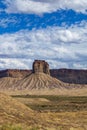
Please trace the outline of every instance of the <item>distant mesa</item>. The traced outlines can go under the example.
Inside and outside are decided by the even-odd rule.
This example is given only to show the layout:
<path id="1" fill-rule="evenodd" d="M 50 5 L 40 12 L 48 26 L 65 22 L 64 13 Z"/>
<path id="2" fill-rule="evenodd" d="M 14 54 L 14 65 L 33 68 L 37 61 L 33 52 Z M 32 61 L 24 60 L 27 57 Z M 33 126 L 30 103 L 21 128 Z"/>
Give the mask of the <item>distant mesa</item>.
<path id="1" fill-rule="evenodd" d="M 15 71 L 9 70 L 9 74 L 8 72 L 7 74 L 8 77 L 0 78 L 0 90 L 13 90 L 11 91 L 18 90 L 30 90 L 27 92 L 31 92 L 32 89 L 34 93 L 34 89 L 36 93 L 37 90 L 44 90 L 44 91 L 41 92 L 45 92 L 45 90 L 49 91 L 47 90 L 52 90 L 57 89 L 58 91 L 62 90 L 65 91 L 63 90 L 67 91 L 64 89 L 83 88 L 87 88 L 87 85 L 83 85 L 77 84 L 77 85 L 75 84 L 65 83 L 60 80 L 56 78 L 52 77 L 52 71 L 50 71 L 49 66 L 49 65 L 46 61 L 42 60 L 35 60 L 33 63 L 32 67 L 32 71 L 26 71 L 26 69 L 23 73 L 23 71 L 17 71 L 17 70 Z M 63 77 L 67 79 L 68 75 L 66 75 L 65 70 L 61 73 L 63 73 Z M 58 73 L 59 74 L 54 73 L 57 72 L 57 71 L 56 69 L 53 74 L 54 75 L 56 74 L 56 75 L 60 74 L 58 70 Z M 18 76 L 16 79 L 16 74 L 18 74 Z M 9 75 L 11 75 L 11 77 L 8 76 Z M 72 72 L 71 70 L 70 72 Z M 20 77 L 21 75 L 21 79 Z"/>
<path id="2" fill-rule="evenodd" d="M 50 69 L 50 72 L 49 69 L 49 65 L 46 61 L 42 60 L 36 60 L 33 62 L 32 69 L 33 70 L 29 70 L 31 69 L 27 70 L 14 69 L 0 70 L 0 80 L 3 78 L 11 77 L 13 78 L 17 78 L 21 79 L 28 75 L 29 75 L 33 72 L 34 73 L 41 73 L 39 72 L 43 73 L 42 72 L 58 79 L 66 83 L 75 84 L 87 84 L 87 70 L 71 69 L 62 68 L 58 69 Z"/>
<path id="3" fill-rule="evenodd" d="M 35 60 L 33 63 L 33 73 L 40 73 L 38 72 L 44 73 L 50 75 L 49 64 L 44 60 Z"/>

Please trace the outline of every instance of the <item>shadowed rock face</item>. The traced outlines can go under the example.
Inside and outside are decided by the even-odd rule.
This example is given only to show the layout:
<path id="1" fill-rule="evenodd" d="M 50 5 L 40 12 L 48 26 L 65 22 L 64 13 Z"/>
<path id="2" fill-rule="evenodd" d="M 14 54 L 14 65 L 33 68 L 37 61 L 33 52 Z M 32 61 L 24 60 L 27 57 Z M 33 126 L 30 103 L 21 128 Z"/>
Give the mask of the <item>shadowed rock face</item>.
<path id="1" fill-rule="evenodd" d="M 50 73 L 50 75 L 62 81 L 67 83 L 78 84 L 87 84 L 87 70 L 82 70 L 68 69 L 54 69 L 52 70 L 51 68 Z"/>
<path id="2" fill-rule="evenodd" d="M 35 60 L 33 63 L 33 73 L 40 73 L 38 72 L 44 73 L 50 75 L 49 66 L 49 64 L 43 60 Z"/>

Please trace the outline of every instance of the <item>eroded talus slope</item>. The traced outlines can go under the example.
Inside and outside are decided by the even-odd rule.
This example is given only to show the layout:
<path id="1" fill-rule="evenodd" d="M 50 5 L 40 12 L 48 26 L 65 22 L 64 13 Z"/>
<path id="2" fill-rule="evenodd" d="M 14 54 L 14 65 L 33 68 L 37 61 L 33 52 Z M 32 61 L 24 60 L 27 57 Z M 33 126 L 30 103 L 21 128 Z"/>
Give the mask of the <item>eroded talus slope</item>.
<path id="1" fill-rule="evenodd" d="M 22 90 L 29 89 L 30 90 L 35 89 L 40 90 L 38 89 L 43 89 L 47 88 L 50 89 L 57 88 L 61 89 L 66 85 L 64 83 L 60 81 L 55 78 L 54 78 L 47 74 L 43 73 L 34 73 L 24 78 L 16 83 L 13 88 L 15 89 Z"/>
<path id="2" fill-rule="evenodd" d="M 12 89 L 12 85 L 14 84 L 19 80 L 21 79 L 18 78 L 6 77 L 4 78 L 0 78 L 0 90 L 7 90 Z"/>
<path id="3" fill-rule="evenodd" d="M 22 79 L 16 78 L 7 77 L 3 78 L 0 79 L 0 91 L 4 91 L 8 92 L 16 90 L 21 90 L 19 91 L 24 90 L 22 91 L 27 90 L 32 90 L 33 92 L 33 89 L 35 94 L 37 90 L 40 90 L 43 94 L 46 93 L 48 90 L 49 94 L 51 89 L 52 93 L 55 89 L 55 91 L 54 93 L 56 94 L 59 94 L 60 89 L 62 94 L 66 91 L 64 90 L 70 90 L 70 91 L 74 89 L 74 91 L 78 90 L 79 91 L 83 91 L 85 88 L 85 90 L 87 89 L 87 85 L 74 84 L 70 84 L 62 82 L 59 80 L 50 76 L 50 75 L 44 73 L 38 72 L 40 73 L 32 73 L 32 74 L 27 76 Z M 26 92 L 30 92 L 32 91 L 28 91 Z M 55 92 L 59 91 L 58 92 L 58 93 Z M 41 91 L 42 90 L 44 91 Z M 46 89 L 46 92 L 45 91 Z"/>

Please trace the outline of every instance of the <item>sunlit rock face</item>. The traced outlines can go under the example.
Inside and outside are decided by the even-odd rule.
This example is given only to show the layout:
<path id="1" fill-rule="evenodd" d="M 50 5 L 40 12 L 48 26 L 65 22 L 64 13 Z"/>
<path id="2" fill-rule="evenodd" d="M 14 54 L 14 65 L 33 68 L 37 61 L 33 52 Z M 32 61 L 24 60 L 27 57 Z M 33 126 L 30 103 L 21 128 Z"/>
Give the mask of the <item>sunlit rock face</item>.
<path id="1" fill-rule="evenodd" d="M 50 75 L 49 65 L 46 61 L 42 60 L 35 60 L 33 63 L 33 73 L 40 73 L 38 72 L 44 73 Z"/>

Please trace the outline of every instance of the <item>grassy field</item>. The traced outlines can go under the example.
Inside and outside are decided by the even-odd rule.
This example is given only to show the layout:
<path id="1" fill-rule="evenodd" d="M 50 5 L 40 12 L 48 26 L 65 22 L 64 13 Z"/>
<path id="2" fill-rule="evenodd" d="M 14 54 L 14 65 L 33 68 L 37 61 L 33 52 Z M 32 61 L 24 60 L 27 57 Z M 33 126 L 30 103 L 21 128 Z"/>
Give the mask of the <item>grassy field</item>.
<path id="1" fill-rule="evenodd" d="M 13 99 L 17 99 L 12 103 L 12 99 L 8 97 L 10 99 L 8 100 L 6 95 L 6 100 L 8 101 L 12 104 L 6 107 L 6 105 L 5 103 L 4 106 L 6 109 L 3 108 L 4 112 L 3 111 L 3 116 L 5 116 L 4 121 L 5 119 L 6 123 L 9 118 L 9 124 L 7 123 L 0 125 L 0 130 L 87 130 L 87 97 L 83 96 L 82 97 L 78 96 L 78 97 L 69 96 L 65 96 L 41 95 L 16 95 L 12 96 Z M 15 110 L 15 113 L 12 113 L 12 110 Z M 12 106 L 16 106 L 12 108 Z M 9 111 L 8 113 L 8 109 L 9 107 Z M 29 110 L 27 108 L 28 106 Z M 33 112 L 31 110 L 32 108 Z M 22 104 L 19 103 L 21 102 Z M 0 118 L 2 119 L 1 116 Z M 8 115 L 8 119 L 7 117 Z M 26 106 L 23 106 L 24 105 Z"/>
<path id="2" fill-rule="evenodd" d="M 12 96 L 17 99 L 34 110 L 38 111 L 39 112 L 49 112 L 47 111 L 54 112 L 70 112 L 83 111 L 87 111 L 87 97 L 83 96 L 84 97 L 79 97 L 61 96 L 41 95 L 40 96 L 34 95 L 14 95 L 16 96 Z"/>
<path id="3" fill-rule="evenodd" d="M 0 130 L 38 130 L 38 127 L 34 127 L 30 128 L 25 126 L 25 127 L 20 125 L 16 125 L 15 123 L 15 125 L 9 124 L 4 124 L 6 125 L 2 125 L 0 128 Z"/>

